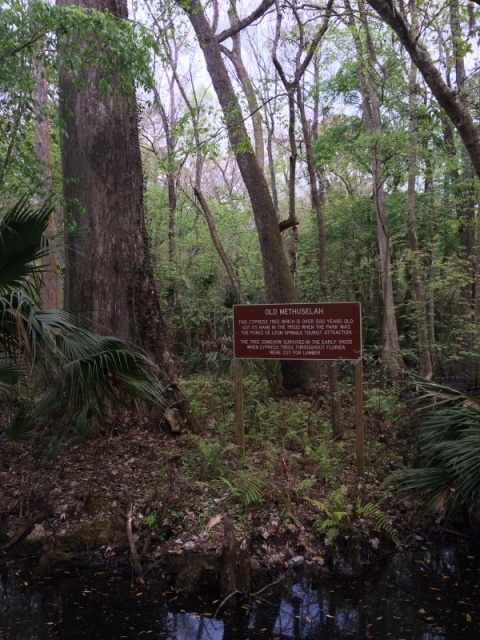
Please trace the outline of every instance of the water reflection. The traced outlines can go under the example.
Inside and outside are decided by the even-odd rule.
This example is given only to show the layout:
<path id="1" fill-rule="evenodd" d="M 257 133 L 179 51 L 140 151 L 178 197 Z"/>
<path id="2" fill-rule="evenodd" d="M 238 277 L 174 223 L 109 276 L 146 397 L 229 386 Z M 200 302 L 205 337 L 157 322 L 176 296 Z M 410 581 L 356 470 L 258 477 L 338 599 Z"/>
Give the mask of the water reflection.
<path id="1" fill-rule="evenodd" d="M 396 554 L 383 569 L 372 570 L 363 577 L 342 579 L 327 577 L 308 579 L 300 572 L 288 583 L 280 583 L 273 592 L 266 591 L 250 602 L 225 611 L 216 620 L 213 616 L 218 604 L 213 593 L 197 594 L 188 598 L 161 584 L 131 585 L 127 578 L 98 572 L 86 574 L 75 572 L 36 578 L 24 569 L 0 568 L 0 638 L 7 640 L 34 640 L 46 638 L 84 639 L 159 638 L 166 640 L 247 640 L 265 639 L 288 640 L 343 640 L 351 638 L 361 640 L 465 640 L 480 637 L 479 562 L 469 550 L 428 548 L 420 552 Z"/>

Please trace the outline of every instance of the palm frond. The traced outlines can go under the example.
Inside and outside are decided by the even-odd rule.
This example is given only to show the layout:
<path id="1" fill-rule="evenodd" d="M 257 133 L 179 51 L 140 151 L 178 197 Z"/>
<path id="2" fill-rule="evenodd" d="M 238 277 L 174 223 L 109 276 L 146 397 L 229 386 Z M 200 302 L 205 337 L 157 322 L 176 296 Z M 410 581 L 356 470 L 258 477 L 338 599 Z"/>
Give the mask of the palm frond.
<path id="1" fill-rule="evenodd" d="M 439 519 L 446 520 L 459 508 L 467 505 L 469 509 L 480 509 L 480 405 L 477 398 L 429 381 L 422 381 L 419 387 L 422 392 L 419 401 L 418 445 L 423 467 L 402 470 L 393 475 L 401 489 L 412 495 L 423 495 L 423 510 L 434 508 L 439 513 Z"/>
<path id="2" fill-rule="evenodd" d="M 43 239 L 53 207 L 48 202 L 39 208 L 33 207 L 29 205 L 25 197 L 7 211 L 0 223 L 0 296 L 6 295 L 14 289 L 22 289 L 29 286 L 29 278 L 41 270 L 41 266 L 36 262 L 49 251 Z"/>
<path id="3" fill-rule="evenodd" d="M 16 360 L 8 357 L 0 358 L 0 396 L 6 396 L 18 393 L 18 385 L 23 379 L 23 371 Z"/>
<path id="4" fill-rule="evenodd" d="M 480 409 L 479 399 L 473 396 L 457 390 L 440 383 L 436 383 L 432 381 L 413 376 L 417 391 L 414 402 L 418 411 L 421 412 L 437 410 L 446 407 L 463 405 L 470 406 Z"/>
<path id="5" fill-rule="evenodd" d="M 62 434 L 71 429 L 81 436 L 87 433 L 92 423 L 101 420 L 107 406 L 123 401 L 126 395 L 133 396 L 151 405 L 162 406 L 164 402 L 164 390 L 156 378 L 157 367 L 152 362 L 132 346 L 114 337 L 103 336 L 79 327 L 68 313 L 56 310 L 40 311 L 35 304 L 35 275 L 42 269 L 38 261 L 47 251 L 45 233 L 52 210 L 51 205 L 46 204 L 39 208 L 30 207 L 24 198 L 8 211 L 0 222 L 0 394 L 15 393 L 20 400 L 7 428 L 11 437 L 18 439 L 44 423 L 56 425 Z M 21 382 L 29 377 L 43 384 L 43 395 L 34 403 L 27 397 L 22 398 Z M 39 379 L 38 372 L 43 372 L 43 377 Z"/>

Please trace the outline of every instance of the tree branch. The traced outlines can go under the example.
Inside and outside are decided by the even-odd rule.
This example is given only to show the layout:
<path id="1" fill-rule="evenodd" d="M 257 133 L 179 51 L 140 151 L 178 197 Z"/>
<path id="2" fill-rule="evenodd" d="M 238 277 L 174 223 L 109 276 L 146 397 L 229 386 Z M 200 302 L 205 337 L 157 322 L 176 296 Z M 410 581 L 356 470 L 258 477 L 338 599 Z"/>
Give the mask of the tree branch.
<path id="1" fill-rule="evenodd" d="M 274 4 L 275 0 L 262 0 L 262 1 L 258 8 L 247 17 L 239 21 L 234 25 L 218 34 L 215 39 L 220 43 L 231 37 L 251 24 L 256 20 L 265 14 L 268 9 Z"/>
<path id="2" fill-rule="evenodd" d="M 467 107 L 458 95 L 448 87 L 425 47 L 412 31 L 410 26 L 400 13 L 396 11 L 395 7 L 386 0 L 367 0 L 368 4 L 375 10 L 382 20 L 392 28 L 416 65 L 436 99 L 456 128 L 467 150 L 477 175 L 480 177 L 480 134 Z"/>

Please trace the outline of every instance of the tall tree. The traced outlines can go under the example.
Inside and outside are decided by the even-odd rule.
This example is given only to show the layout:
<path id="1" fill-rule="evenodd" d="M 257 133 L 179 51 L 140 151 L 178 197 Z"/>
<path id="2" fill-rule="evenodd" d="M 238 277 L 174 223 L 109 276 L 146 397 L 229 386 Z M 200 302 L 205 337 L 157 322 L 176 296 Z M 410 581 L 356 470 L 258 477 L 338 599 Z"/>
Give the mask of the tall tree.
<path id="1" fill-rule="evenodd" d="M 407 230 L 408 245 L 411 252 L 411 264 L 413 291 L 416 307 L 419 356 L 419 372 L 422 377 L 429 379 L 433 376 L 433 367 L 428 335 L 427 322 L 427 314 L 425 288 L 421 273 L 421 262 L 417 232 L 416 197 L 416 191 L 418 136 L 417 97 L 418 92 L 417 85 L 417 70 L 412 61 L 410 68 L 409 75 L 410 146 L 407 194 L 407 207 L 408 211 Z"/>
<path id="2" fill-rule="evenodd" d="M 232 63 L 234 67 L 246 97 L 251 116 L 256 156 L 261 169 L 264 170 L 264 145 L 263 126 L 261 114 L 254 86 L 247 71 L 243 58 L 240 31 L 231 35 L 232 44 L 232 48 L 231 52 L 227 47 L 221 45 L 221 50 L 229 59 Z M 231 27 L 234 28 L 238 25 L 239 20 L 237 10 L 237 5 L 236 0 L 230 0 L 230 8 L 228 12 Z"/>
<path id="3" fill-rule="evenodd" d="M 162 379 L 167 382 L 174 408 L 181 411 L 185 421 L 192 422 L 192 417 L 186 402 L 176 384 L 177 372 L 167 346 L 167 335 L 160 309 L 148 249 L 144 220 L 143 181 L 138 134 L 137 111 L 133 80 L 128 88 L 125 82 L 126 70 L 122 70 L 123 90 L 118 83 L 120 69 L 111 69 L 108 83 L 102 82 L 102 69 L 86 64 L 77 80 L 64 68 L 60 67 L 59 89 L 60 95 L 60 115 L 64 130 L 61 142 L 64 194 L 67 204 L 67 222 L 76 228 L 69 236 L 67 244 L 64 307 L 70 312 L 87 316 L 99 332 L 113 335 L 141 347 L 159 366 Z M 60 6 L 71 4 L 108 13 L 121 20 L 127 18 L 127 0 L 57 0 Z M 90 39 L 87 45 L 101 47 L 101 42 Z"/>
<path id="4" fill-rule="evenodd" d="M 414 29 L 408 22 L 403 12 L 404 6 L 396 8 L 395 3 L 384 0 L 367 0 L 368 4 L 376 11 L 383 21 L 387 23 L 394 31 L 419 70 L 432 93 L 457 130 L 467 151 L 477 176 L 480 177 L 480 131 L 473 119 L 462 94 L 450 88 L 432 59 L 425 45 L 416 34 Z"/>
<path id="5" fill-rule="evenodd" d="M 49 119 L 47 114 L 48 100 L 47 71 L 44 62 L 44 45 L 41 40 L 34 46 L 33 61 L 35 88 L 34 104 L 35 116 L 35 147 L 39 169 L 39 178 L 45 195 L 49 195 L 51 179 L 50 158 L 50 142 Z M 42 257 L 43 268 L 41 288 L 40 292 L 43 309 L 58 309 L 58 285 L 56 256 L 52 251 Z M 52 211 L 47 230 L 48 235 L 52 236 L 55 232 L 54 215 Z"/>
<path id="6" fill-rule="evenodd" d="M 316 214 L 319 242 L 319 261 L 320 299 L 328 300 L 328 280 L 322 194 L 319 186 L 314 163 L 313 147 L 314 137 L 313 131 L 318 129 L 318 105 L 314 106 L 314 124 L 310 127 L 306 116 L 304 77 L 311 63 L 318 51 L 319 46 L 328 28 L 333 3 L 329 0 L 323 22 L 313 31 L 308 31 L 308 24 L 311 20 L 311 15 L 303 16 L 301 9 L 296 3 L 291 4 L 295 27 L 291 30 L 296 34 L 296 42 L 292 35 L 288 40 L 296 45 L 295 54 L 285 56 L 293 68 L 289 80 L 286 70 L 279 60 L 279 47 L 281 38 L 282 14 L 277 1 L 277 17 L 275 35 L 272 50 L 272 58 L 279 77 L 287 93 L 289 118 L 288 129 L 290 150 L 288 187 L 289 201 L 289 211 L 288 220 L 296 220 L 296 200 L 295 187 L 297 179 L 296 170 L 298 153 L 297 149 L 295 120 L 298 108 L 301 123 L 310 194 L 311 205 Z M 338 368 L 337 363 L 332 362 L 327 364 L 330 397 L 331 417 L 334 437 L 340 436 L 343 428 L 341 417 L 341 401 L 338 385 Z M 314 74 L 318 72 L 318 66 L 314 63 Z M 314 75 L 314 82 L 318 81 L 318 75 Z"/>
<path id="7" fill-rule="evenodd" d="M 201 105 L 194 90 L 192 99 L 189 98 L 182 82 L 177 72 L 177 66 L 172 58 L 171 48 L 168 43 L 165 43 L 165 48 L 173 70 L 173 79 L 176 83 L 190 115 L 192 129 L 195 146 L 195 169 L 194 173 L 195 177 L 193 188 L 196 199 L 196 206 L 199 206 L 207 224 L 213 244 L 224 266 L 238 302 L 243 302 L 243 295 L 241 285 L 233 264 L 224 248 L 220 237 L 217 231 L 213 214 L 202 189 L 202 176 L 205 157 L 200 133 Z M 174 50 L 177 51 L 177 47 L 174 44 Z"/>
<path id="8" fill-rule="evenodd" d="M 357 50 L 359 83 L 362 100 L 362 109 L 367 133 L 371 139 L 371 162 L 373 181 L 373 190 L 376 207 L 377 232 L 383 300 L 383 311 L 382 336 L 384 348 L 384 360 L 389 374 L 393 377 L 398 376 L 403 366 L 401 361 L 398 332 L 396 320 L 391 269 L 391 250 L 386 208 L 386 198 L 384 186 L 383 161 L 381 146 L 379 142 L 382 130 L 381 113 L 377 85 L 374 70 L 376 59 L 376 55 L 363 2 L 358 2 L 360 17 L 359 28 L 348 0 L 345 1 L 349 14 L 349 21 Z"/>
<path id="9" fill-rule="evenodd" d="M 200 45 L 212 83 L 221 107 L 228 132 L 229 140 L 250 199 L 257 229 L 262 257 L 267 302 L 287 303 L 296 302 L 298 298 L 283 248 L 281 235 L 272 198 L 263 172 L 259 164 L 246 129 L 240 103 L 231 80 L 222 55 L 220 44 L 260 17 L 272 5 L 274 0 L 265 0 L 246 18 L 237 20 L 234 25 L 217 35 L 210 24 L 199 0 L 191 0 L 186 3 L 178 0 L 178 5 L 186 11 Z M 292 390 L 307 384 L 315 367 L 307 361 L 282 361 L 283 384 L 285 388 Z"/>

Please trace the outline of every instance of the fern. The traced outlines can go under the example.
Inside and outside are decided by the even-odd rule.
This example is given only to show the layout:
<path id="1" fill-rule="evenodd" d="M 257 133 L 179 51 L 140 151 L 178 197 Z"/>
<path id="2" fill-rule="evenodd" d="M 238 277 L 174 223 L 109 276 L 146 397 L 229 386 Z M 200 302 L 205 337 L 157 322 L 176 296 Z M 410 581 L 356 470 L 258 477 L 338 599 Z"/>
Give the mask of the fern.
<path id="1" fill-rule="evenodd" d="M 258 503 L 262 500 L 262 492 L 264 481 L 264 474 L 259 473 L 251 469 L 247 469 L 238 473 L 235 477 L 233 481 L 231 481 L 224 477 L 220 479 L 226 484 L 233 496 L 243 499 L 245 506 L 247 506 Z"/>
<path id="2" fill-rule="evenodd" d="M 307 491 L 313 487 L 313 486 L 316 482 L 317 481 L 315 477 L 307 477 L 297 484 L 295 488 L 295 492 L 299 497 L 303 492 Z"/>
<path id="3" fill-rule="evenodd" d="M 387 515 L 377 504 L 369 503 L 362 505 L 360 495 L 357 499 L 355 507 L 349 503 L 347 496 L 347 488 L 344 486 L 340 486 L 329 493 L 324 500 L 317 500 L 306 497 L 306 500 L 320 511 L 322 517 L 317 517 L 313 523 L 314 528 L 321 534 L 325 534 L 330 541 L 334 540 L 339 535 L 341 530 L 345 525 L 353 523 L 354 518 L 359 517 L 364 517 L 370 520 L 382 531 L 390 537 L 390 538 L 397 547 L 402 547 L 402 542 L 397 531 L 390 521 Z"/>
<path id="4" fill-rule="evenodd" d="M 369 503 L 363 506 L 360 505 L 360 498 L 358 498 L 356 511 L 357 515 L 362 515 L 368 518 L 374 522 L 380 530 L 387 534 L 396 546 L 397 547 L 402 547 L 402 542 L 398 533 L 391 523 L 387 515 L 380 508 L 377 504 Z"/>
<path id="5" fill-rule="evenodd" d="M 226 453 L 234 447 L 233 445 L 227 445 L 225 448 L 220 442 L 216 441 L 210 442 L 205 440 L 199 436 L 191 436 L 200 454 L 200 473 L 203 478 L 208 479 L 218 478 L 222 470 L 222 461 Z"/>
<path id="6" fill-rule="evenodd" d="M 346 498 L 347 488 L 343 485 L 329 492 L 324 500 L 320 501 L 306 497 L 306 500 L 314 506 L 321 512 L 322 516 L 315 518 L 313 525 L 317 532 L 325 535 L 331 542 L 340 534 L 340 529 L 351 514 L 351 509 Z"/>

